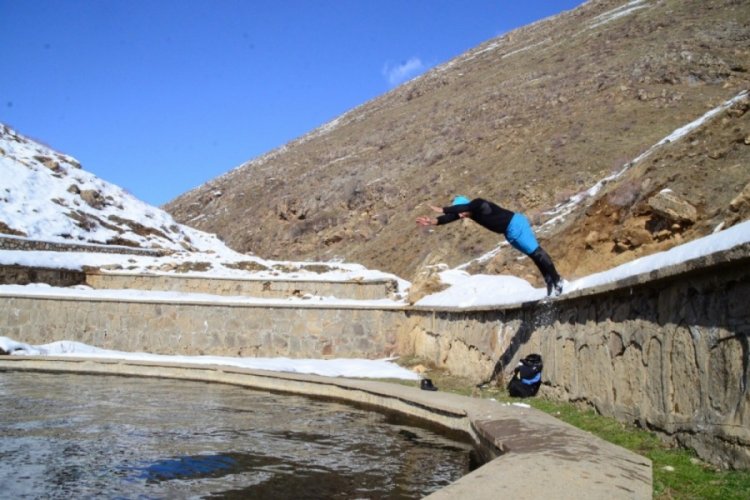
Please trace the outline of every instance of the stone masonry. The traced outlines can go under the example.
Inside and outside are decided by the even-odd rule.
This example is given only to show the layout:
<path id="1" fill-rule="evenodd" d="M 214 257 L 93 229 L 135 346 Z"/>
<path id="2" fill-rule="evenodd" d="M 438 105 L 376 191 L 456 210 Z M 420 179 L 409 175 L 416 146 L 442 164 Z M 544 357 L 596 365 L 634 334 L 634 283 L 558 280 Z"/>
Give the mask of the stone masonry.
<path id="1" fill-rule="evenodd" d="M 7 319 L 0 327 L 0 335 L 32 344 L 41 344 L 62 340 L 72 340 L 107 349 L 175 355 L 210 355 L 264 357 L 319 358 L 339 357 L 360 358 L 386 357 L 395 354 L 395 336 L 402 313 L 398 309 L 391 311 L 366 308 L 275 306 L 165 301 L 95 300 L 48 297 L 0 297 L 0 316 Z"/>
<path id="2" fill-rule="evenodd" d="M 65 287 L 83 284 L 86 282 L 86 276 L 84 272 L 69 269 L 47 268 L 32 267 L 16 265 L 0 265 L 0 284 L 26 285 L 32 283 L 45 283 L 52 286 Z"/>
<path id="3" fill-rule="evenodd" d="M 452 372 L 482 383 L 494 380 L 503 384 L 519 359 L 532 351 L 542 354 L 544 362 L 542 391 L 559 399 L 581 402 L 595 407 L 600 413 L 659 432 L 664 437 L 695 449 L 701 457 L 715 464 L 743 468 L 750 468 L 750 305 L 750 244 L 732 250 L 600 288 L 566 295 L 562 300 L 523 304 L 499 310 L 408 311 L 399 336 L 399 351 L 424 356 Z"/>
<path id="4" fill-rule="evenodd" d="M 74 243 L 54 242 L 11 237 L 2 235 L 0 238 L 0 249 L 7 250 L 38 251 L 77 252 L 109 253 L 114 254 L 126 254 L 150 256 L 157 256 L 169 254 L 170 250 L 140 248 L 111 245 L 80 244 Z"/>

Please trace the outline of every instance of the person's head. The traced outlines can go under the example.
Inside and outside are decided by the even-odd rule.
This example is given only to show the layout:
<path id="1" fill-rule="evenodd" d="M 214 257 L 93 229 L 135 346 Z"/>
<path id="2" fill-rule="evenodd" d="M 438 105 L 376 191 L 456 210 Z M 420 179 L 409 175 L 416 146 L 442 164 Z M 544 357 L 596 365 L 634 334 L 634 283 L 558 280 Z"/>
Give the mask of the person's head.
<path id="1" fill-rule="evenodd" d="M 457 197 L 456 195 L 452 201 L 452 206 L 459 205 L 469 204 L 471 202 L 470 201 L 467 197 L 462 195 L 458 195 Z"/>
<path id="2" fill-rule="evenodd" d="M 464 195 L 459 195 L 454 197 L 452 201 L 452 206 L 461 205 L 467 205 L 472 201 Z M 467 211 L 459 213 L 459 217 L 464 218 L 471 217 L 471 212 Z"/>
<path id="3" fill-rule="evenodd" d="M 521 360 L 522 363 L 528 365 L 537 365 L 541 366 L 542 364 L 542 358 L 540 354 L 533 353 L 535 354 L 530 354 Z"/>

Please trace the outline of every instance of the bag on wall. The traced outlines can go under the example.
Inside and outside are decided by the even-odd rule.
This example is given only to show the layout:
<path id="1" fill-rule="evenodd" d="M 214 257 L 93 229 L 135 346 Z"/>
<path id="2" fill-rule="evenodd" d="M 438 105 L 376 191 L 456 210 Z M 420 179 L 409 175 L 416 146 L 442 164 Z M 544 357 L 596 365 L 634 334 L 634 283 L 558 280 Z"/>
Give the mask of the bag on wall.
<path id="1" fill-rule="evenodd" d="M 541 384 L 541 377 L 543 366 L 541 355 L 537 354 L 530 354 L 521 360 L 514 370 L 512 378 L 508 385 L 509 396 L 522 398 L 535 396 Z"/>

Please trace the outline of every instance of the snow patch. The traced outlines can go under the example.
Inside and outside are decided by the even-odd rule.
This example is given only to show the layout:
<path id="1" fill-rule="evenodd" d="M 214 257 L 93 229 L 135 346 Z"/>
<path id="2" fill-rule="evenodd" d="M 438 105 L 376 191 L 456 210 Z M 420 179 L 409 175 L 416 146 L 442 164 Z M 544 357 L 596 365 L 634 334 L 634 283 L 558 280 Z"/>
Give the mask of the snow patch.
<path id="1" fill-rule="evenodd" d="M 60 341 L 42 345 L 34 346 L 16 341 L 7 337 L 0 337 L 0 348 L 12 355 L 69 357 L 99 359 L 116 359 L 134 361 L 143 361 L 167 363 L 181 363 L 199 365 L 210 365 L 229 366 L 256 370 L 319 375 L 331 377 L 364 378 L 391 378 L 409 380 L 419 380 L 419 375 L 394 363 L 392 359 L 371 360 L 361 359 L 333 359 L 327 360 L 311 359 L 269 358 L 245 358 L 214 356 L 181 356 L 161 355 L 138 352 L 126 352 L 102 349 L 74 341 Z"/>

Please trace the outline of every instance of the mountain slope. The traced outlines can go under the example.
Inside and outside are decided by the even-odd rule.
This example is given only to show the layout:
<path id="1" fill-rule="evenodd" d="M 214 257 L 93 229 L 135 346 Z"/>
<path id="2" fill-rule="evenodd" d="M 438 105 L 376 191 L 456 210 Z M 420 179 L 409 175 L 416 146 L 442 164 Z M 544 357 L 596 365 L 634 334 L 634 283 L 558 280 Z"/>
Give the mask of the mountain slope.
<path id="1" fill-rule="evenodd" d="M 556 206 L 613 174 L 679 128 L 750 87 L 750 11 L 746 2 L 734 0 L 591 0 L 579 8 L 523 28 L 486 43 L 375 100 L 370 101 L 309 134 L 183 195 L 164 206 L 178 221 L 217 234 L 233 248 L 275 258 L 326 260 L 339 257 L 411 278 L 421 266 L 441 261 L 457 266 L 496 248 L 500 238 L 467 222 L 429 231 L 416 229 L 413 219 L 428 212 L 428 204 L 446 205 L 454 194 L 485 197 L 527 213 L 540 228 L 539 237 L 566 277 L 577 277 L 708 233 L 720 224 L 743 218 L 741 193 L 750 179 L 750 124 L 744 100 L 691 135 L 659 149 L 648 161 L 608 184 L 597 197 L 577 206 L 561 224 L 545 224 Z M 471 267 L 476 272 L 513 272 L 535 282 L 537 273 L 516 253 L 502 249 L 491 259 Z M 677 204 L 693 206 L 694 215 L 687 221 L 656 208 L 664 188 L 671 188 Z"/>

